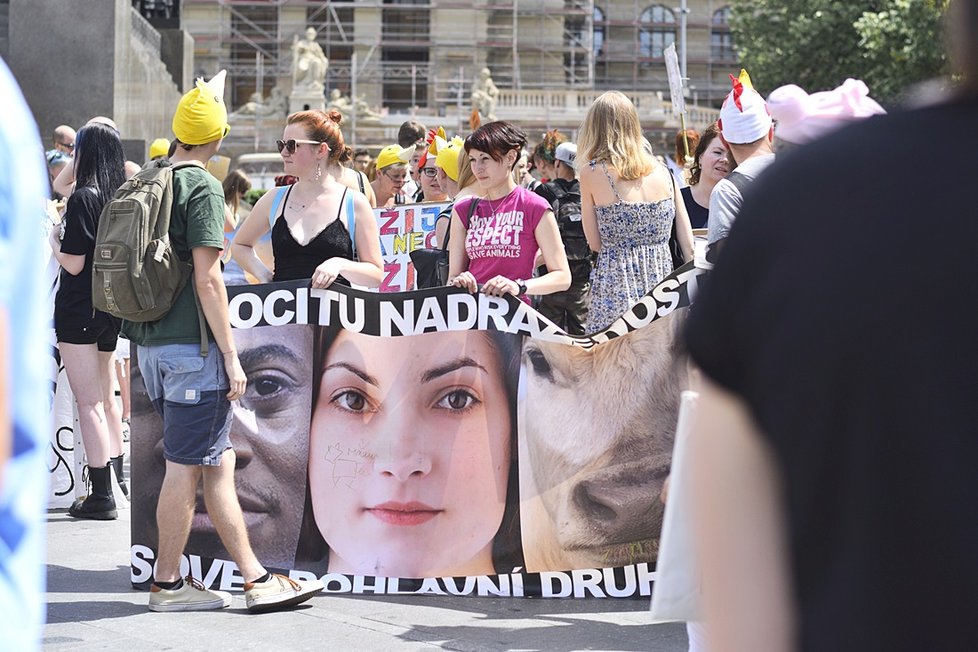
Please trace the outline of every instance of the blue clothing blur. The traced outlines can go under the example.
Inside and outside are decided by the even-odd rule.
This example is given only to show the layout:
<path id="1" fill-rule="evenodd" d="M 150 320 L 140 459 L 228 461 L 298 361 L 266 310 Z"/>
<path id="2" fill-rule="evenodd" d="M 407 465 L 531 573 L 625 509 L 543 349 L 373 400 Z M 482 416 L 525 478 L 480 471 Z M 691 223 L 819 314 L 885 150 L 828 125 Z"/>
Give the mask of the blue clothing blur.
<path id="1" fill-rule="evenodd" d="M 43 281 L 43 209 L 49 190 L 41 140 L 34 120 L 17 84 L 4 62 L 0 59 L 0 93 L 5 107 L 0 112 L 0 262 L 0 308 L 7 314 L 9 339 L 0 353 L 0 363 L 5 364 L 9 382 L 8 402 L 12 420 L 11 456 L 4 467 L 0 487 L 0 650 L 39 650 L 44 617 L 45 563 L 44 521 L 48 494 L 48 472 L 45 460 L 50 412 L 49 344 L 45 336 L 50 327 L 45 308 L 48 293 Z"/>

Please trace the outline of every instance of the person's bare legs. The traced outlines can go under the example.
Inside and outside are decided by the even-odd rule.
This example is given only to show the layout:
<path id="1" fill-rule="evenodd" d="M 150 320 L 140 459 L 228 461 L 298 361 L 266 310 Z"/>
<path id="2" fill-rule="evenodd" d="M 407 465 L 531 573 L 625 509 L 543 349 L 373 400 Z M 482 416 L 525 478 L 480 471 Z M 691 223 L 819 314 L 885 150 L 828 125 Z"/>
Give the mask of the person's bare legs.
<path id="1" fill-rule="evenodd" d="M 71 344 L 61 342 L 58 347 L 64 364 L 69 384 L 78 406 L 79 425 L 89 467 L 96 468 L 106 467 L 111 453 L 110 434 L 103 402 L 103 382 L 92 382 L 92 378 L 100 378 L 103 367 L 102 355 L 95 344 Z"/>
<path id="2" fill-rule="evenodd" d="M 255 555 L 249 541 L 247 531 L 238 499 L 234 482 L 234 474 L 236 457 L 233 449 L 227 449 L 222 456 L 220 465 L 201 467 L 204 485 L 204 499 L 208 514 L 229 554 L 238 566 L 242 576 L 246 582 L 251 582 L 265 575 L 266 571 Z"/>
<path id="3" fill-rule="evenodd" d="M 123 439 L 122 416 L 119 406 L 115 399 L 114 384 L 115 379 L 114 352 L 106 352 L 98 351 L 99 366 L 99 380 L 101 388 L 102 401 L 108 430 L 108 439 L 109 457 L 117 457 L 123 453 Z"/>
<path id="4" fill-rule="evenodd" d="M 116 376 L 118 381 L 122 406 L 121 416 L 123 421 L 128 422 L 131 417 L 131 397 L 130 393 L 131 389 L 130 382 L 131 358 L 125 357 L 121 363 L 116 359 L 115 366 Z"/>
<path id="5" fill-rule="evenodd" d="M 165 476 L 160 491 L 156 515 L 159 535 L 158 551 L 154 576 L 155 581 L 171 582 L 180 579 L 180 560 L 189 537 L 195 508 L 197 486 L 201 477 L 201 467 L 197 466 L 180 464 L 167 460 Z"/>

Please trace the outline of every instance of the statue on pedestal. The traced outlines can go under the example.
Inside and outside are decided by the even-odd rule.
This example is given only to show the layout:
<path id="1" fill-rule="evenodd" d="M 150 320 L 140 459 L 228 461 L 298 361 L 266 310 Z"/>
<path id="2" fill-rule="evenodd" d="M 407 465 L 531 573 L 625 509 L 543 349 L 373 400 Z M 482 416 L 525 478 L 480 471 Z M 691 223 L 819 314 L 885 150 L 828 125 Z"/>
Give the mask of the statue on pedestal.
<path id="1" fill-rule="evenodd" d="M 312 91 L 322 93 L 324 89 L 324 80 L 328 65 L 328 60 L 321 47 L 316 41 L 317 32 L 314 28 L 310 27 L 306 30 L 304 39 L 295 38 L 292 48 L 293 52 L 293 95 L 297 91 Z"/>
<path id="2" fill-rule="evenodd" d="M 487 68 L 483 68 L 474 83 L 471 98 L 473 108 L 478 111 L 483 118 L 487 121 L 496 121 L 495 110 L 498 99 L 499 91 L 491 77 L 491 71 Z"/>

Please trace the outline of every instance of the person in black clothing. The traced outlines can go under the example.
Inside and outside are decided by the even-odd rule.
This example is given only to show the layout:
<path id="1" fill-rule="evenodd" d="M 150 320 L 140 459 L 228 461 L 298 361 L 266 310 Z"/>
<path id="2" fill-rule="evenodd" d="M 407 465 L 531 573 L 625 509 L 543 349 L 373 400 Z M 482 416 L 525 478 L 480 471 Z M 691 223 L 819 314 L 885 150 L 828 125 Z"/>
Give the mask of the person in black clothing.
<path id="1" fill-rule="evenodd" d="M 52 251 L 61 266 L 60 285 L 55 300 L 54 322 L 60 355 L 64 364 L 69 384 L 78 406 L 79 425 L 88 463 L 92 491 L 84 500 L 75 502 L 69 509 L 70 515 L 79 518 L 105 520 L 117 518 L 116 504 L 111 491 L 110 461 L 122 483 L 122 423 L 119 408 L 114 399 L 112 368 L 119 330 L 119 322 L 106 313 L 94 309 L 92 303 L 92 261 L 100 214 L 103 207 L 125 180 L 125 156 L 118 132 L 101 123 L 91 123 L 77 133 L 75 165 L 76 189 L 69 197 L 61 229 L 53 229 L 50 241 Z"/>
<path id="2" fill-rule="evenodd" d="M 570 335 L 585 335 L 584 325 L 587 317 L 592 255 L 585 238 L 581 218 L 581 204 L 580 185 L 576 175 L 575 162 L 577 149 L 575 143 L 563 142 L 556 147 L 554 159 L 554 179 L 537 187 L 533 190 L 549 202 L 555 214 L 573 278 L 569 290 L 539 297 L 536 309 Z"/>
<path id="3" fill-rule="evenodd" d="M 978 487 L 975 389 L 978 385 L 978 313 L 965 307 L 978 302 L 978 293 L 968 279 L 973 273 L 973 244 L 978 238 L 970 158 L 978 142 L 978 2 L 951 2 L 949 25 L 962 32 L 963 84 L 955 98 L 925 108 L 873 117 L 784 154 L 751 188 L 721 256 L 690 313 L 686 342 L 691 355 L 705 374 L 691 441 L 695 529 L 702 559 L 706 626 L 723 650 L 851 650 L 888 652 L 969 649 L 978 637 L 974 608 L 978 574 Z M 941 166 L 904 165 L 928 156 L 935 127 L 960 136 Z M 940 266 L 907 265 L 923 252 L 941 251 Z M 928 218 L 942 215 L 944 229 L 927 228 Z"/>

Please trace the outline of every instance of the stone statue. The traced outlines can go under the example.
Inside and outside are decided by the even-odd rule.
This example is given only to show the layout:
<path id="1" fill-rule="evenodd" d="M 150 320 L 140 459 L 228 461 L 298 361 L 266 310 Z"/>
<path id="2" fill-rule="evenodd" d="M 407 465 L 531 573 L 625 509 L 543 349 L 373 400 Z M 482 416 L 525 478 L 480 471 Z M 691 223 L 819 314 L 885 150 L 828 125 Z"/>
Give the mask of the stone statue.
<path id="1" fill-rule="evenodd" d="M 473 90 L 471 96 L 472 106 L 488 121 L 496 121 L 495 110 L 498 99 L 499 91 L 491 77 L 491 71 L 487 68 L 483 68 L 479 73 L 478 77 L 473 85 Z"/>
<path id="2" fill-rule="evenodd" d="M 325 74 L 328 66 L 328 61 L 321 47 L 316 41 L 317 32 L 314 28 L 310 27 L 306 30 L 304 40 L 296 38 L 293 44 L 293 92 L 300 90 L 316 91 L 321 93 L 324 89 Z"/>
<path id="3" fill-rule="evenodd" d="M 330 93 L 326 108 L 327 110 L 337 110 L 346 117 L 351 115 L 353 107 L 351 98 L 344 96 L 340 90 L 334 88 Z"/>
<path id="4" fill-rule="evenodd" d="M 288 105 L 287 99 L 281 89 L 277 85 L 271 89 L 270 96 L 266 99 L 262 97 L 260 93 L 256 92 L 252 94 L 247 102 L 231 114 L 234 117 L 239 117 L 256 115 L 261 116 L 282 116 L 287 113 Z"/>
<path id="5" fill-rule="evenodd" d="M 334 109 L 340 112 L 346 119 L 355 113 L 358 121 L 365 123 L 380 121 L 380 115 L 372 109 L 361 97 L 353 98 L 343 95 L 339 89 L 333 89 L 330 93 L 326 108 L 328 111 Z"/>

